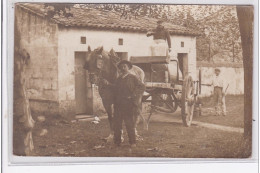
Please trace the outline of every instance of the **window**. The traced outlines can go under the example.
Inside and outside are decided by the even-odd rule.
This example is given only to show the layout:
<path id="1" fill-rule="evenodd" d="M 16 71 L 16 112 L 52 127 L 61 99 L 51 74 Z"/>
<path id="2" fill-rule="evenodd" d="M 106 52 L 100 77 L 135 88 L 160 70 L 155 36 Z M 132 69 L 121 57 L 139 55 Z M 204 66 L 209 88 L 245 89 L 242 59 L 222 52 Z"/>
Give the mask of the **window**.
<path id="1" fill-rule="evenodd" d="M 184 47 L 184 42 L 181 42 L 181 47 Z"/>
<path id="2" fill-rule="evenodd" d="M 82 35 L 81 40 L 81 44 L 86 44 L 86 37 L 83 37 Z"/>
<path id="3" fill-rule="evenodd" d="M 123 39 L 121 38 L 119 38 L 118 43 L 118 45 L 123 45 Z"/>

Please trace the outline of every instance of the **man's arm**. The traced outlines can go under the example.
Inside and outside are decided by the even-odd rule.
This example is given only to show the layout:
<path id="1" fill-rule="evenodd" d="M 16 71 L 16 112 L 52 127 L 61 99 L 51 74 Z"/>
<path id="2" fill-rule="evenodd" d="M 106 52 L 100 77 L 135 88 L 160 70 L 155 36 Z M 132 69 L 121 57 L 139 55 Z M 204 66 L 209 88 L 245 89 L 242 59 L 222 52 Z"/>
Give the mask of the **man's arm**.
<path id="1" fill-rule="evenodd" d="M 154 29 L 153 31 L 148 31 L 146 35 L 148 37 L 149 37 L 155 34 L 155 33 Z"/>
<path id="2" fill-rule="evenodd" d="M 146 36 L 149 37 L 155 34 L 152 32 L 147 32 Z"/>
<path id="3" fill-rule="evenodd" d="M 171 49 L 171 40 L 170 35 L 168 30 L 164 31 L 166 32 L 166 37 L 169 49 Z"/>
<path id="4" fill-rule="evenodd" d="M 134 99 L 139 98 L 139 96 L 140 96 L 144 93 L 145 89 L 145 85 L 135 76 L 133 76 L 133 81 L 132 79 L 133 85 L 133 95 Z"/>

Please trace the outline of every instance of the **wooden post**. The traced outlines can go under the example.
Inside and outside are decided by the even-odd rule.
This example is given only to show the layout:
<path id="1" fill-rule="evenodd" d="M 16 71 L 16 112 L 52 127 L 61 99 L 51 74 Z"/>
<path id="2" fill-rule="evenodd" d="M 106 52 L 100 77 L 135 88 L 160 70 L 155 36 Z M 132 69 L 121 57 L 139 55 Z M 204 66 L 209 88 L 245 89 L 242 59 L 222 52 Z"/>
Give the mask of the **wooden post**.
<path id="1" fill-rule="evenodd" d="M 35 123 L 33 119 L 32 119 L 29 101 L 26 91 L 26 86 L 27 80 L 25 74 L 25 67 L 27 64 L 30 58 L 30 56 L 25 49 L 20 49 L 16 47 L 14 57 L 14 102 L 13 125 L 13 154 L 23 156 L 32 154 L 34 148 L 32 135 L 32 131 Z"/>

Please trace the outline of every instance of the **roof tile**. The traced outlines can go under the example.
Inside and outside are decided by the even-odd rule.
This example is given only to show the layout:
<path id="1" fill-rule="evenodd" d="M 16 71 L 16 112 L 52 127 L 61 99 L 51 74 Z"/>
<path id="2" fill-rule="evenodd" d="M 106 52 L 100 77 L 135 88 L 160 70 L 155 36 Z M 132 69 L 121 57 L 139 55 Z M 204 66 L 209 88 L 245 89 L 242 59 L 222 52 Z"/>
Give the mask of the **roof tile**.
<path id="1" fill-rule="evenodd" d="M 88 8 L 80 8 L 72 7 L 70 11 L 74 16 L 67 18 L 63 16 L 56 15 L 52 18 L 58 23 L 65 26 L 89 27 L 102 29 L 106 28 L 110 29 L 119 30 L 139 32 L 146 32 L 152 29 L 156 26 L 157 19 L 145 17 L 141 17 L 129 19 L 121 18 L 121 14 L 117 12 L 113 11 L 105 11 L 100 9 Z M 189 28 L 172 24 L 166 22 L 165 27 L 169 30 L 171 34 L 184 35 L 190 35 L 195 36 L 200 35 L 200 33 Z M 44 8 L 44 3 L 17 3 L 20 7 L 31 11 L 41 16 L 45 16 L 47 14 Z"/>

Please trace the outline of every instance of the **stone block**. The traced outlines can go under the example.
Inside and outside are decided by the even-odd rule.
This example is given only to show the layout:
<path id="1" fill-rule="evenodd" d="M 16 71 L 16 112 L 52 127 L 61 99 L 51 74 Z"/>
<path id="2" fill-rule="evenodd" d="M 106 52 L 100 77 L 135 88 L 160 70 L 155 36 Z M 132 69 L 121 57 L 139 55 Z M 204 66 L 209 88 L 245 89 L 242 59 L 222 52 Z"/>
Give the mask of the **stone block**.
<path id="1" fill-rule="evenodd" d="M 46 79 L 51 79 L 54 80 L 52 79 L 57 79 L 58 75 L 58 74 L 57 70 L 55 70 L 51 68 L 47 68 L 45 69 L 41 69 L 41 70 L 43 74 L 43 78 Z"/>
<path id="2" fill-rule="evenodd" d="M 31 78 L 29 81 L 29 85 L 28 89 L 31 89 L 40 90 L 44 87 L 42 87 L 43 83 L 44 82 L 42 78 L 41 79 L 35 78 L 37 79 Z"/>
<path id="3" fill-rule="evenodd" d="M 27 95 L 29 99 L 41 99 L 42 95 L 42 94 L 41 90 L 31 89 L 27 89 Z"/>
<path id="4" fill-rule="evenodd" d="M 36 120 L 38 115 L 40 114 L 41 115 L 49 115 L 47 116 L 54 115 L 58 115 L 59 111 L 58 113 L 59 108 L 58 110 L 59 105 L 58 102 L 54 101 L 49 101 L 33 99 L 30 99 L 30 107 L 32 111 L 32 115 L 36 117 L 33 118 Z M 47 117 L 46 117 L 47 119 L 49 118 Z"/>
<path id="5" fill-rule="evenodd" d="M 57 100 L 58 98 L 58 91 L 56 90 L 43 90 L 43 94 L 42 95 L 43 99 L 52 100 Z"/>
<path id="6" fill-rule="evenodd" d="M 52 80 L 51 87 L 51 89 L 56 90 L 58 89 L 58 80 Z"/>
<path id="7" fill-rule="evenodd" d="M 52 88 L 52 80 L 49 79 L 49 80 L 44 79 L 44 81 L 42 85 L 43 89 L 46 90 L 51 90 Z"/>
<path id="8" fill-rule="evenodd" d="M 31 77 L 34 78 L 42 78 L 43 76 L 42 71 L 41 73 L 40 69 L 32 69 Z"/>

